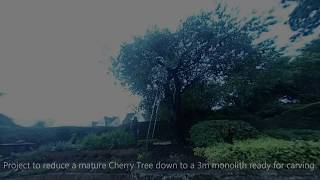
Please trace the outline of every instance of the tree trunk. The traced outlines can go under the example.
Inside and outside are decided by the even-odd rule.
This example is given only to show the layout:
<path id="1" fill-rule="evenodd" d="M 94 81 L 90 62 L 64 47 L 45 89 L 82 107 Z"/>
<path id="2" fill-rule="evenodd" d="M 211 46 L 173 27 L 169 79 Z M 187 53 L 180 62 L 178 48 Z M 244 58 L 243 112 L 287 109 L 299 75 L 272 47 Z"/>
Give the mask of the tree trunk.
<path id="1" fill-rule="evenodd" d="M 184 133 L 184 127 L 182 115 L 182 111 L 181 96 L 181 84 L 179 79 L 177 78 L 179 77 L 174 76 L 174 83 L 175 89 L 173 95 L 173 123 L 176 134 L 176 136 L 178 143 L 183 143 L 185 142 Z"/>

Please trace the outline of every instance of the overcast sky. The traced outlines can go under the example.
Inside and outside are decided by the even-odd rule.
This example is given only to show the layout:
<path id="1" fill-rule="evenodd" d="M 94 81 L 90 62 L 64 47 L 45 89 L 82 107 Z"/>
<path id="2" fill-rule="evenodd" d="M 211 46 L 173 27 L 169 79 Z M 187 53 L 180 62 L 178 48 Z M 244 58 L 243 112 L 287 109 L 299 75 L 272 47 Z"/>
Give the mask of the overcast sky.
<path id="1" fill-rule="evenodd" d="M 133 96 L 121 88 L 113 84 L 114 80 L 106 74 L 107 68 L 105 64 L 101 63 L 105 58 L 116 53 L 121 42 L 130 40 L 133 35 L 143 34 L 147 28 L 155 24 L 164 27 L 175 28 L 181 19 L 193 14 L 201 9 L 214 9 L 214 0 L 83 0 L 0 0 L 0 91 L 7 94 L 0 98 L 0 112 L 14 118 L 18 124 L 29 125 L 38 120 L 52 119 L 55 125 L 89 125 L 92 120 L 98 120 L 107 115 L 124 116 L 134 104 L 138 103 L 138 98 Z M 278 0 L 234 0 L 242 10 L 249 12 L 254 8 L 267 9 L 278 4 Z M 282 31 L 284 42 L 288 31 Z M 285 17 L 285 13 L 279 16 Z"/>

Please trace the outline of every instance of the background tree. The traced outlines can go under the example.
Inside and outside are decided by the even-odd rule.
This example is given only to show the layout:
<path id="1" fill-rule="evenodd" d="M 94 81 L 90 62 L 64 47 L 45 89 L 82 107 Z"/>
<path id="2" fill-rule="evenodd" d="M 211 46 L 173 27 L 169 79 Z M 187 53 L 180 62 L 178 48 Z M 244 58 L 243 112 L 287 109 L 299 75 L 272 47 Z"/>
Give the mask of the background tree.
<path id="1" fill-rule="evenodd" d="M 178 136 L 181 140 L 186 129 L 185 117 L 182 116 L 182 98 L 186 91 L 197 84 L 210 85 L 216 85 L 223 84 L 229 75 L 248 65 L 256 67 L 260 65 L 271 54 L 273 41 L 264 41 L 256 45 L 252 42 L 259 37 L 261 33 L 267 31 L 268 25 L 274 24 L 273 17 L 268 17 L 264 18 L 254 17 L 244 22 L 232 17 L 226 13 L 226 8 L 219 5 L 214 13 L 203 12 L 198 15 L 189 17 L 181 24 L 175 32 L 169 31 L 167 28 L 162 30 L 156 27 L 147 31 L 145 35 L 141 37 L 135 37 L 133 42 L 122 44 L 119 55 L 113 59 L 113 72 L 120 81 L 133 92 L 143 98 L 143 104 L 148 113 L 154 106 L 154 100 L 155 96 L 161 98 L 162 102 L 170 111 L 170 119 L 173 123 Z"/>
<path id="2" fill-rule="evenodd" d="M 231 76 L 231 81 L 227 82 L 224 88 L 230 92 L 229 88 L 239 93 L 235 94 L 233 93 L 222 98 L 225 102 L 234 104 L 232 106 L 223 108 L 222 110 L 213 113 L 214 117 L 223 117 L 223 119 L 238 119 L 247 121 L 253 124 L 257 127 L 265 128 L 266 127 L 277 127 L 288 128 L 289 125 L 296 128 L 307 127 L 319 127 L 318 118 L 318 112 L 317 108 L 320 100 L 319 83 L 320 79 L 319 40 L 315 41 L 302 50 L 302 54 L 293 59 L 289 57 L 282 57 L 272 61 L 268 61 L 263 68 L 256 72 L 254 76 L 247 76 L 247 71 L 252 73 L 252 70 L 243 69 L 239 75 Z M 235 100 L 241 103 L 234 103 Z M 248 79 L 250 83 L 246 83 Z M 300 109 L 299 113 L 296 112 Z"/>
<path id="3" fill-rule="evenodd" d="M 289 75 L 291 86 L 293 88 L 294 96 L 302 103 L 309 103 L 317 101 L 320 101 L 320 84 L 317 82 L 320 82 L 320 40 L 315 40 L 310 44 L 305 47 L 302 54 L 288 64 L 290 72 Z"/>
<path id="4" fill-rule="evenodd" d="M 320 24 L 320 1 L 318 0 L 281 0 L 284 5 L 284 7 L 288 7 L 290 1 L 295 1 L 299 4 L 297 6 L 290 15 L 289 17 L 289 21 L 288 22 L 292 30 L 298 32 L 292 37 L 292 41 L 293 40 L 300 36 L 304 36 L 312 34 L 314 30 L 318 28 Z"/>

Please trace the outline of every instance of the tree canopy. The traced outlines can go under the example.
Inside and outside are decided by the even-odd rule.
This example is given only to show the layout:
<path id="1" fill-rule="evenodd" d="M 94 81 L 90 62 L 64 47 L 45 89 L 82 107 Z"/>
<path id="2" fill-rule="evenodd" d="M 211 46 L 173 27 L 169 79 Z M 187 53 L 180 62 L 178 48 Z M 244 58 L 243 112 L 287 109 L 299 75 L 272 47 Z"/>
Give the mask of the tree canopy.
<path id="1" fill-rule="evenodd" d="M 183 22 L 179 26 L 176 31 L 172 31 L 155 27 L 147 31 L 144 36 L 134 38 L 132 42 L 123 43 L 119 55 L 113 58 L 113 72 L 120 81 L 134 93 L 141 96 L 147 111 L 154 107 L 155 96 L 168 106 L 171 111 L 171 120 L 176 123 L 176 129 L 182 129 L 183 119 L 181 112 L 181 99 L 183 94 L 189 89 L 196 84 L 210 84 L 219 85 L 224 84 L 226 79 L 232 74 L 237 72 L 244 67 L 262 67 L 264 61 L 272 56 L 276 57 L 279 54 L 275 53 L 272 38 L 254 45 L 253 41 L 259 37 L 262 33 L 267 31 L 269 25 L 273 24 L 273 17 L 254 17 L 245 21 L 241 21 L 226 13 L 224 6 L 218 6 L 215 12 L 202 12 L 197 15 L 189 17 Z"/>

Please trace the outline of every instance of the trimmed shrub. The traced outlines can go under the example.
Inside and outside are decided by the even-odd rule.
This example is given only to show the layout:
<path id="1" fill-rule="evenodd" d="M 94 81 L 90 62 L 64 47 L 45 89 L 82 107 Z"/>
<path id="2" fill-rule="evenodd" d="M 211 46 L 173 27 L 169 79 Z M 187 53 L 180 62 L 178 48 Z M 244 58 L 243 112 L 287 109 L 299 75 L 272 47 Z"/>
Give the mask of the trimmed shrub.
<path id="1" fill-rule="evenodd" d="M 248 123 L 241 121 L 219 120 L 212 120 L 210 121 L 206 121 L 200 122 L 194 125 L 190 130 L 191 140 L 195 146 L 200 147 L 208 146 L 223 142 L 225 142 L 225 140 L 228 134 L 228 130 L 230 129 L 234 129 L 234 139 L 237 140 L 252 138 L 257 136 L 258 135 L 258 131 Z"/>
<path id="2" fill-rule="evenodd" d="M 292 141 L 282 140 L 271 138 L 265 137 L 261 137 L 261 138 L 239 141 L 232 145 L 228 144 L 222 144 L 205 148 L 195 148 L 194 151 L 195 155 L 200 156 L 206 158 L 210 162 L 237 162 L 241 161 L 249 163 L 252 162 L 263 162 L 272 163 L 276 161 L 282 163 L 311 163 L 320 164 L 320 142 L 304 141 Z"/>
<path id="3" fill-rule="evenodd" d="M 128 133 L 124 131 L 113 131 L 105 133 L 104 133 L 100 135 L 92 134 L 91 134 L 87 136 L 82 140 L 81 144 L 84 149 L 111 149 L 122 148 L 126 148 L 133 145 L 135 142 L 133 136 L 132 136 Z"/>

